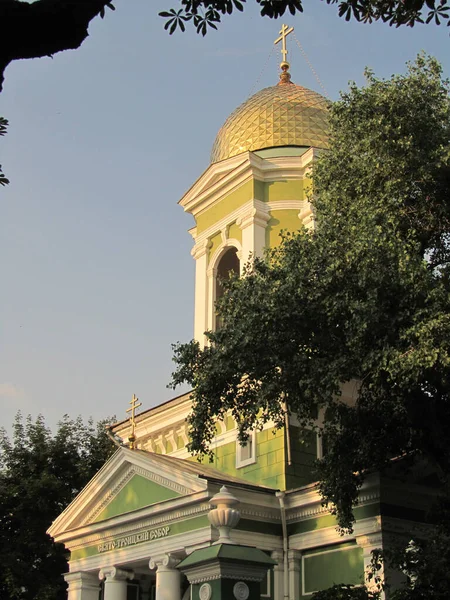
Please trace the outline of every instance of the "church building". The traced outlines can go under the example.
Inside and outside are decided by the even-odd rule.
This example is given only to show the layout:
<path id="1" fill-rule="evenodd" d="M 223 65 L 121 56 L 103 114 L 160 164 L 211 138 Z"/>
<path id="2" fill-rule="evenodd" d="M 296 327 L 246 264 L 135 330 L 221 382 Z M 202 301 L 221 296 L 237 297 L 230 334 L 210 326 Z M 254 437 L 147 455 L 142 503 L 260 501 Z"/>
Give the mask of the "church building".
<path id="1" fill-rule="evenodd" d="M 427 502 L 427 489 L 416 486 L 405 496 L 400 483 L 373 474 L 366 479 L 354 511 L 356 519 L 353 534 L 340 535 L 333 515 L 323 506 L 314 481 L 312 465 L 323 453 L 321 441 L 314 431 L 300 444 L 298 424 L 293 416 L 285 428 L 274 430 L 270 423 L 252 433 L 245 447 L 238 444 L 236 425 L 231 416 L 217 423 L 217 434 L 213 441 L 214 463 L 200 464 L 186 450 L 189 435 L 185 419 L 190 411 L 190 394 L 186 393 L 136 415 L 137 399 L 132 398 L 131 418 L 113 425 L 110 432 L 124 443 L 47 531 L 70 551 L 69 572 L 65 575 L 69 600 L 245 600 L 307 600 L 313 593 L 339 583 L 363 585 L 373 549 L 382 548 L 394 536 L 410 535 L 422 527 L 423 507 Z M 278 243 L 281 230 L 296 231 L 301 225 L 314 228 L 314 214 L 308 199 L 311 166 L 319 153 L 327 149 L 327 100 L 321 95 L 292 82 L 286 57 L 285 37 L 292 30 L 283 25 L 279 39 L 284 47 L 279 82 L 254 94 L 228 117 L 214 141 L 210 165 L 182 198 L 179 205 L 194 218 L 192 255 L 195 261 L 195 339 L 205 345 L 204 331 L 217 328 L 215 302 L 221 293 L 220 280 L 231 271 L 241 273 L 246 261 Z M 354 392 L 349 385 L 342 395 L 350 401 Z"/>

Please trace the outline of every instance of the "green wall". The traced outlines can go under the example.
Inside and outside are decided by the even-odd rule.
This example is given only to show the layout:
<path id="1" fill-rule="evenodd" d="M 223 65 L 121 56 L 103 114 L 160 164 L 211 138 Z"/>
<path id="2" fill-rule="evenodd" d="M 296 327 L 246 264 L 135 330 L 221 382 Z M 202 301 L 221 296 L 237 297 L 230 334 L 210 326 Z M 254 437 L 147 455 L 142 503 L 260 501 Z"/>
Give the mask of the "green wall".
<path id="1" fill-rule="evenodd" d="M 308 595 L 316 591 L 322 590 L 340 583 L 357 585 L 364 583 L 364 573 L 363 550 L 354 544 L 350 543 L 332 547 L 327 547 L 316 550 L 303 552 L 302 561 L 302 583 L 303 597 L 308 597 Z"/>
<path id="2" fill-rule="evenodd" d="M 274 247 L 280 244 L 281 239 L 280 234 L 284 229 L 290 232 L 294 232 L 300 229 L 301 222 L 298 216 L 299 211 L 296 209 L 285 209 L 283 210 L 272 210 L 270 214 L 270 219 L 266 228 L 266 237 L 265 242 L 267 247 Z"/>
<path id="3" fill-rule="evenodd" d="M 314 432 L 308 432 L 302 437 L 298 427 L 290 426 L 290 432 L 291 454 L 292 464 L 288 466 L 285 430 L 265 430 L 256 432 L 256 462 L 247 466 L 236 468 L 236 441 L 213 448 L 215 455 L 212 464 L 206 456 L 202 461 L 230 475 L 235 476 L 253 483 L 259 483 L 265 486 L 283 490 L 296 488 L 315 481 L 313 466 L 316 456 L 316 437 Z M 234 428 L 234 423 L 231 418 L 231 422 L 227 422 L 227 430 Z"/>
<path id="4" fill-rule="evenodd" d="M 254 181 L 249 181 L 233 191 L 222 200 L 216 203 L 197 217 L 196 221 L 197 231 L 197 235 L 204 231 L 204 230 L 217 223 L 223 218 L 250 200 L 253 199 L 255 190 Z"/>
<path id="5" fill-rule="evenodd" d="M 149 505 L 160 502 L 180 496 L 177 492 L 157 484 L 139 475 L 134 475 L 120 492 L 116 495 L 94 521 L 97 522 L 142 508 Z"/>

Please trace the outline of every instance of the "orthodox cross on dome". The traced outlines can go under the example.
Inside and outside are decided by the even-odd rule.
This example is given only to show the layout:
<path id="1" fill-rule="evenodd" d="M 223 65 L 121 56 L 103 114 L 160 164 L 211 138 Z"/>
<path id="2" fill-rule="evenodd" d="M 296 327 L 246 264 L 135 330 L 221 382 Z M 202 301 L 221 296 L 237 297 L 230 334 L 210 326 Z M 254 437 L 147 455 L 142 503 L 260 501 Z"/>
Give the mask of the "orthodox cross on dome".
<path id="1" fill-rule="evenodd" d="M 138 402 L 138 399 L 134 393 L 130 403 L 131 407 L 126 410 L 127 413 L 131 413 L 130 416 L 131 433 L 128 439 L 129 441 L 129 445 L 130 449 L 134 449 L 136 440 L 135 431 L 135 425 L 136 427 L 135 418 L 135 413 L 136 409 L 140 407 L 143 403 Z"/>
<path id="2" fill-rule="evenodd" d="M 283 63 L 284 63 L 288 62 L 286 60 L 288 52 L 286 48 L 286 37 L 295 30 L 291 26 L 290 29 L 287 25 L 283 24 L 280 31 L 280 35 L 274 42 L 274 44 L 278 44 L 281 40 L 282 46 L 281 53 L 283 57 Z"/>

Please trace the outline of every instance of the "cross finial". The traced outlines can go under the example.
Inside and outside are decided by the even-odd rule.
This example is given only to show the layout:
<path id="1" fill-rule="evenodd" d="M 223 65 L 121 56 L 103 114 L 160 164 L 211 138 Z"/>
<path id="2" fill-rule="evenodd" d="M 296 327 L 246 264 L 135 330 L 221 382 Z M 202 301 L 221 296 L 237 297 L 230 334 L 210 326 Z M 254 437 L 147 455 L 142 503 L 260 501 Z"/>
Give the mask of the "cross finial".
<path id="1" fill-rule="evenodd" d="M 278 44 L 281 40 L 282 46 L 281 53 L 283 57 L 283 62 L 286 63 L 287 61 L 286 59 L 288 52 L 286 48 L 286 37 L 295 30 L 291 26 L 290 29 L 287 25 L 283 24 L 280 31 L 280 36 L 275 40 L 274 44 Z"/>
<path id="2" fill-rule="evenodd" d="M 135 425 L 136 427 L 135 418 L 135 413 L 136 409 L 140 407 L 143 403 L 138 402 L 138 399 L 134 393 L 130 403 L 132 406 L 125 411 L 131 413 L 130 416 L 131 433 L 129 437 L 129 445 L 130 449 L 134 449 L 136 440 L 135 431 Z"/>

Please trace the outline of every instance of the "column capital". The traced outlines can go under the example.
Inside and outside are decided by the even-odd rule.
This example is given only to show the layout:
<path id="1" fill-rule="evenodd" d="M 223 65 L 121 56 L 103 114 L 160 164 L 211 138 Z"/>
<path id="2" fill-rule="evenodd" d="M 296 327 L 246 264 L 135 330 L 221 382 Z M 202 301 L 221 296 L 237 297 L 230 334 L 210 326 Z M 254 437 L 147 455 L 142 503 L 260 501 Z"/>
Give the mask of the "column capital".
<path id="1" fill-rule="evenodd" d="M 248 212 L 237 219 L 236 223 L 241 229 L 245 229 L 247 227 L 251 225 L 257 225 L 265 228 L 270 219 L 270 216 L 267 210 L 261 210 L 253 206 Z"/>
<path id="2" fill-rule="evenodd" d="M 63 575 L 64 579 L 68 585 L 70 590 L 94 589 L 98 590 L 99 585 L 98 581 L 98 577 L 95 573 L 83 572 L 70 572 Z"/>
<path id="3" fill-rule="evenodd" d="M 204 239 L 204 240 L 196 242 L 194 246 L 191 251 L 191 254 L 195 260 L 196 260 L 208 253 L 212 245 L 212 243 L 210 239 Z"/>
<path id="4" fill-rule="evenodd" d="M 357 536 L 356 539 L 357 545 L 363 549 L 365 553 L 373 550 L 377 548 L 382 548 L 382 532 L 373 532 L 375 533 L 370 533 L 363 535 Z"/>
<path id="5" fill-rule="evenodd" d="M 175 569 L 186 553 L 177 553 L 171 552 L 162 555 L 158 555 L 151 558 L 149 562 L 149 568 L 152 570 L 156 569 L 161 570 L 167 569 L 168 570 Z"/>
<path id="6" fill-rule="evenodd" d="M 288 550 L 288 556 L 289 568 L 290 572 L 299 571 L 301 570 L 301 566 L 300 563 L 302 555 L 302 552 L 298 550 L 293 549 L 289 549 L 291 550 Z"/>
<path id="7" fill-rule="evenodd" d="M 279 549 L 275 549 L 277 550 L 272 551 L 270 557 L 278 563 L 282 563 L 283 562 L 284 554 L 283 550 Z"/>
<path id="8" fill-rule="evenodd" d="M 105 580 L 108 581 L 124 581 L 128 579 L 131 580 L 135 577 L 133 571 L 122 569 L 118 567 L 112 566 L 101 568 L 98 576 L 101 581 Z"/>

